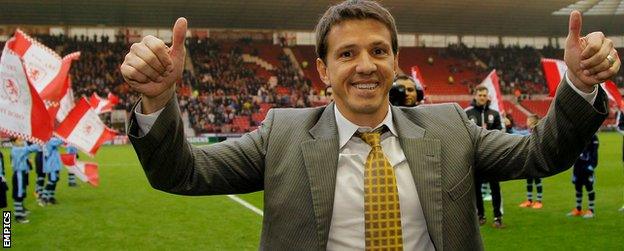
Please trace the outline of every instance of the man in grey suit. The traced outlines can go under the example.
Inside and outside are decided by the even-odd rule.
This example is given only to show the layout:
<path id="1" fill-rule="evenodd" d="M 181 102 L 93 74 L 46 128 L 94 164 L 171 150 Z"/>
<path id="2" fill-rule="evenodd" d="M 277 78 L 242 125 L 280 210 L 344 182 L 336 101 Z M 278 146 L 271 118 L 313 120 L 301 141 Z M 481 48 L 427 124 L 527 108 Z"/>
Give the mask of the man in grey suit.
<path id="1" fill-rule="evenodd" d="M 549 176 L 565 170 L 572 164 L 586 143 L 596 131 L 607 114 L 605 93 L 595 85 L 613 76 L 619 70 L 620 62 L 611 42 L 598 32 L 580 38 L 581 17 L 579 12 L 571 13 L 569 35 L 566 43 L 565 60 L 569 69 L 548 114 L 532 135 L 525 137 L 485 130 L 472 124 L 458 105 L 450 104 L 400 108 L 389 105 L 388 93 L 398 68 L 398 41 L 394 20 L 388 11 L 375 2 L 363 0 L 350 0 L 330 7 L 317 24 L 317 68 L 322 80 L 333 87 L 335 101 L 326 106 L 306 109 L 272 109 L 258 129 L 237 139 L 200 147 L 192 146 L 186 141 L 175 92 L 175 82 L 180 80 L 185 57 L 184 38 L 188 23 L 182 17 L 174 25 L 172 46 L 168 47 L 159 39 L 149 36 L 132 46 L 121 67 L 124 78 L 142 97 L 135 107 L 128 134 L 150 183 L 154 188 L 175 194 L 200 195 L 243 193 L 264 190 L 264 216 L 260 248 L 270 250 L 372 250 L 365 199 L 364 168 L 369 168 L 367 154 L 380 146 L 386 161 L 393 167 L 400 205 L 401 250 L 470 250 L 483 249 L 476 214 L 473 180 L 476 172 L 489 181 Z M 370 146 L 357 135 L 384 128 L 380 144 Z"/>

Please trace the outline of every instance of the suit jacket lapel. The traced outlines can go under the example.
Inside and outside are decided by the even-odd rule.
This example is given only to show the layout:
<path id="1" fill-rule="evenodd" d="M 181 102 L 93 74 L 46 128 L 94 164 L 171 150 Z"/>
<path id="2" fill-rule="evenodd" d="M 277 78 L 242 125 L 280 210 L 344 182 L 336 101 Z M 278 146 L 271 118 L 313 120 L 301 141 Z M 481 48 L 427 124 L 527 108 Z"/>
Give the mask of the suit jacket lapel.
<path id="1" fill-rule="evenodd" d="M 424 129 L 413 122 L 419 120 L 416 118 L 408 119 L 407 115 L 400 108 L 392 107 L 393 119 L 399 135 L 399 140 L 409 165 L 412 174 L 426 222 L 428 231 L 436 250 L 442 250 L 443 246 L 442 219 L 442 193 L 441 166 L 440 167 L 441 144 L 440 140 L 426 138 Z"/>
<path id="2" fill-rule="evenodd" d="M 301 147 L 308 176 L 311 190 L 313 207 L 316 218 L 319 250 L 323 250 L 326 248 L 333 211 L 337 167 L 339 150 L 338 133 L 335 118 L 333 104 L 329 104 L 314 127 L 309 131 L 313 139 L 302 142 Z"/>

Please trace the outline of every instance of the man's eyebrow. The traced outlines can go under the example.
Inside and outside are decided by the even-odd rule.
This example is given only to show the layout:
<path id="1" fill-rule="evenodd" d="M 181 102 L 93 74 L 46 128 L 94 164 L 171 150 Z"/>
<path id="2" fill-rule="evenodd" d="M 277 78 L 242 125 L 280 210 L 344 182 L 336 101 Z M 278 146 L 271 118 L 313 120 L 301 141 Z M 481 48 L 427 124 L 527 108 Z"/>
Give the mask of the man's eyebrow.
<path id="1" fill-rule="evenodd" d="M 357 46 L 354 44 L 346 44 L 344 45 L 343 45 L 339 47 L 338 47 L 336 51 L 340 51 L 348 49 L 351 49 Z"/>
<path id="2" fill-rule="evenodd" d="M 374 46 L 385 46 L 389 47 L 390 45 L 384 41 L 379 40 L 381 41 L 376 41 L 371 44 Z"/>
<path id="3" fill-rule="evenodd" d="M 381 46 L 390 47 L 390 45 L 386 42 L 382 40 L 377 40 L 379 41 L 375 41 L 370 44 L 372 46 Z M 351 49 L 358 46 L 355 44 L 346 44 L 337 48 L 337 51 L 345 50 L 347 49 Z"/>

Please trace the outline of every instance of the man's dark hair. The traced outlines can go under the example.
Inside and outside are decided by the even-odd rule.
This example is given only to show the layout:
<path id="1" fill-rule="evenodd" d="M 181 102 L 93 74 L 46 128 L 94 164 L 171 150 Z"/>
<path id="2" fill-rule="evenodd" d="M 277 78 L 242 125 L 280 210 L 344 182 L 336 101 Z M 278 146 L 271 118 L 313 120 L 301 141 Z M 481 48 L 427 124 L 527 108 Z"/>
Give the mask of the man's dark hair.
<path id="1" fill-rule="evenodd" d="M 417 83 L 414 80 L 414 79 L 407 75 L 403 74 L 399 74 L 395 77 L 393 82 L 395 82 L 399 80 L 408 80 L 414 83 Z"/>
<path id="2" fill-rule="evenodd" d="M 333 26 L 342 22 L 341 21 L 359 19 L 357 20 L 372 19 L 377 20 L 386 26 L 390 32 L 391 36 L 392 49 L 395 56 L 398 54 L 398 46 L 397 31 L 394 19 L 388 10 L 383 7 L 377 2 L 368 0 L 348 0 L 330 7 L 323 15 L 318 22 L 315 30 L 316 36 L 316 56 L 326 62 L 327 50 L 327 36 Z"/>
<path id="3" fill-rule="evenodd" d="M 489 93 L 489 91 L 487 87 L 483 85 L 479 85 L 475 87 L 475 93 L 478 92 L 485 90 L 486 91 Z"/>

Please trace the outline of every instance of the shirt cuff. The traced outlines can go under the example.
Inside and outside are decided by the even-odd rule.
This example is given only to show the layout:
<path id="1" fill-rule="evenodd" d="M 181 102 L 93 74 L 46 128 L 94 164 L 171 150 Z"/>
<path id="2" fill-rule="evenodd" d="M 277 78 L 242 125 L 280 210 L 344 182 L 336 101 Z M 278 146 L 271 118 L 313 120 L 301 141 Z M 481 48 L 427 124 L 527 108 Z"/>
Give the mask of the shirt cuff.
<path id="1" fill-rule="evenodd" d="M 566 72 L 565 75 L 566 82 L 570 85 L 572 89 L 576 92 L 584 99 L 592 105 L 594 105 L 595 101 L 597 97 L 598 89 L 598 85 L 596 85 L 594 86 L 594 90 L 590 93 L 586 93 L 578 89 L 572 82 L 569 78 L 568 76 L 568 72 Z"/>
<path id="2" fill-rule="evenodd" d="M 139 126 L 139 137 L 141 137 L 149 133 L 153 125 L 156 121 L 158 117 L 165 108 L 164 107 L 161 109 L 153 113 L 147 114 L 142 114 L 142 105 L 138 104 L 135 109 L 134 111 L 138 126 Z"/>

